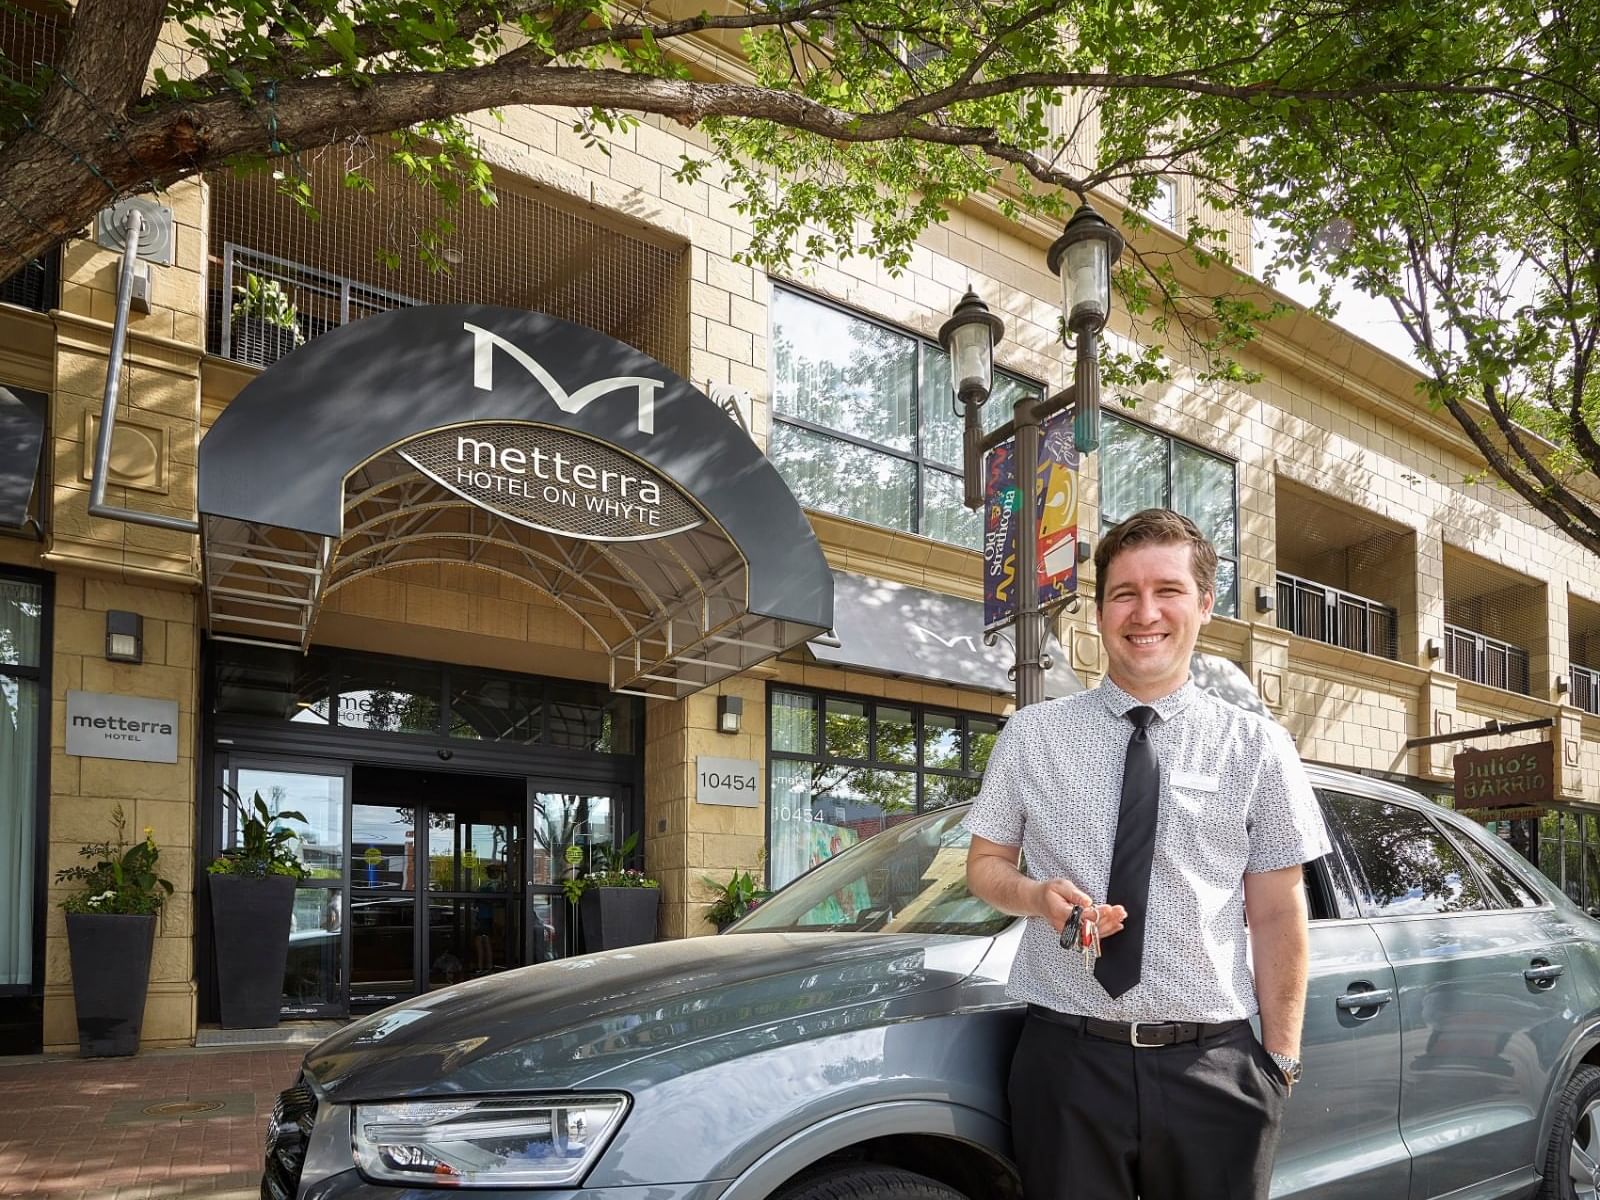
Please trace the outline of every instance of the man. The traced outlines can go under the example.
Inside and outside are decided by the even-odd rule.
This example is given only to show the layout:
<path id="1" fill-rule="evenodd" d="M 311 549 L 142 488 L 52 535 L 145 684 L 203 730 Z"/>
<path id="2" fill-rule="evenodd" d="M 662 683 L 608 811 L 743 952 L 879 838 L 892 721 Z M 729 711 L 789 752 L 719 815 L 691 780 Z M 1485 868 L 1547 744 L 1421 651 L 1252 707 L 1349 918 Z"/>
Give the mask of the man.
<path id="1" fill-rule="evenodd" d="M 1301 865 L 1327 852 L 1327 839 L 1309 782 L 1282 727 L 1199 691 L 1189 678 L 1190 656 L 1214 605 L 1216 553 L 1191 521 L 1167 510 L 1149 509 L 1131 516 L 1104 536 L 1096 552 L 1096 607 L 1109 678 L 1095 690 L 1019 710 L 997 741 L 967 826 L 972 834 L 967 870 L 970 891 L 1005 911 L 1029 917 L 1008 990 L 1030 1007 L 1009 1077 L 1013 1134 L 1026 1200 L 1266 1200 L 1281 1113 L 1298 1069 L 1309 951 Z M 1062 948 L 1059 935 L 1076 905 L 1098 923 L 1103 953 L 1091 970 L 1080 951 Z M 1247 1020 L 1259 1010 L 1262 1034 L 1259 1043 Z"/>

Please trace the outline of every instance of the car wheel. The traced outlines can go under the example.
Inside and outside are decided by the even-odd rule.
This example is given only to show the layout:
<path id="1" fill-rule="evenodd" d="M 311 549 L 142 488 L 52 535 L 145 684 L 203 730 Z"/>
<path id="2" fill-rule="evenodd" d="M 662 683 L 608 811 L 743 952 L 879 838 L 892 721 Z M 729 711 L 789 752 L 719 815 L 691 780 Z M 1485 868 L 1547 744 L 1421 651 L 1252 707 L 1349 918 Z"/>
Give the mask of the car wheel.
<path id="1" fill-rule="evenodd" d="M 1558 1100 L 1559 1105 L 1545 1164 L 1544 1185 L 1539 1194 L 1541 1200 L 1600 1200 L 1600 1067 L 1582 1066 L 1575 1071 Z"/>
<path id="2" fill-rule="evenodd" d="M 871 1166 L 852 1166 L 809 1177 L 779 1194 L 779 1200 L 968 1200 L 963 1194 L 933 1179 L 895 1168 Z"/>

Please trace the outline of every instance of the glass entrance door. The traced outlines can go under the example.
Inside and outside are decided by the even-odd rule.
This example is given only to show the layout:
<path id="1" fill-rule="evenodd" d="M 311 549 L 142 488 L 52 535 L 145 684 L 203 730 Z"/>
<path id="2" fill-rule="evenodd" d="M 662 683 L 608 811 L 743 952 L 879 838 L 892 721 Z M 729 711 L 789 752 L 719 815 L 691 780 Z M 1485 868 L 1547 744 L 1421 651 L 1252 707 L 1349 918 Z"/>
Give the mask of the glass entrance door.
<path id="1" fill-rule="evenodd" d="M 523 863 L 525 784 L 523 779 L 357 766 L 352 814 L 351 937 L 351 1005 L 361 1007 L 389 1003 L 416 994 L 525 963 Z"/>
<path id="2" fill-rule="evenodd" d="M 607 858 L 619 853 L 632 831 L 625 828 L 628 789 L 615 785 L 570 787 L 554 782 L 537 782 L 530 787 L 528 868 L 529 918 L 534 962 L 583 953 L 576 911 L 566 898 L 563 883 L 597 870 Z"/>

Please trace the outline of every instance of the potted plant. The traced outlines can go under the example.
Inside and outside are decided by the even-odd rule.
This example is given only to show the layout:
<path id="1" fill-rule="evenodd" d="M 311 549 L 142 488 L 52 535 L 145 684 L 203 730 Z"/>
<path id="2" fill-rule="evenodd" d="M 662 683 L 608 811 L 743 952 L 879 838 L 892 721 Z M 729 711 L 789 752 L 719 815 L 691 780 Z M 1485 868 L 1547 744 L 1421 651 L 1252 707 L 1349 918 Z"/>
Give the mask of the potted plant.
<path id="1" fill-rule="evenodd" d="M 734 872 L 726 884 L 720 884 L 708 877 L 702 877 L 703 883 L 717 890 L 717 899 L 706 912 L 706 919 L 715 925 L 719 933 L 759 905 L 770 893 L 756 882 L 751 872 Z"/>
<path id="2" fill-rule="evenodd" d="M 232 357 L 236 360 L 267 367 L 304 342 L 298 323 L 298 310 L 279 282 L 246 272 L 244 284 L 233 289 L 237 298 L 232 307 Z"/>
<path id="3" fill-rule="evenodd" d="M 61 902 L 66 915 L 80 1053 L 85 1056 L 126 1056 L 138 1052 L 148 984 L 155 923 L 174 885 L 157 874 L 159 854 L 150 826 L 145 828 L 143 839 L 129 847 L 126 838 L 126 818 L 120 803 L 111 812 L 116 841 L 86 844 L 78 852 L 89 864 L 64 868 L 56 874 L 57 882 L 79 882 L 82 888 Z"/>
<path id="4" fill-rule="evenodd" d="M 208 871 L 221 1021 L 224 1028 L 269 1028 L 278 1025 L 296 885 L 309 874 L 290 847 L 297 833 L 276 823 L 286 820 L 306 821 L 302 813 L 286 810 L 271 813 L 258 791 L 247 805 L 235 789 L 222 789 L 239 818 L 238 842 L 210 864 Z"/>
<path id="5" fill-rule="evenodd" d="M 564 880 L 563 886 L 568 898 L 578 907 L 584 952 L 589 953 L 652 942 L 656 937 L 659 905 L 659 883 L 639 870 L 621 866 L 637 844 L 638 836 L 636 832 L 621 846 L 594 847 L 591 856 L 595 869 L 583 877 Z"/>

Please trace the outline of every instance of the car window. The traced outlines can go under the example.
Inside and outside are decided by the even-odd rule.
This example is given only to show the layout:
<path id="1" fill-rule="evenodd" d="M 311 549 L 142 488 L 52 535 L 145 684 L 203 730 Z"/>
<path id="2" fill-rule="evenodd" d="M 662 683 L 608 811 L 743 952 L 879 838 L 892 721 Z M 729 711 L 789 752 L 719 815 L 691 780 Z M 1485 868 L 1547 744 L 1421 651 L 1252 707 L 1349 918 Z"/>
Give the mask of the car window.
<path id="1" fill-rule="evenodd" d="M 1371 916 L 1397 916 L 1482 910 L 1489 906 L 1483 887 L 1457 848 L 1425 814 L 1407 806 L 1337 792 L 1326 792 L 1324 799 L 1346 846 L 1355 883 Z"/>
<path id="2" fill-rule="evenodd" d="M 994 936 L 1014 920 L 967 892 L 964 868 L 970 836 L 961 823 L 968 809 L 962 807 L 884 830 L 817 866 L 782 889 L 730 929 L 727 933 L 853 931 Z"/>
<path id="3" fill-rule="evenodd" d="M 1502 861 L 1494 851 L 1466 833 L 1453 828 L 1445 827 L 1450 838 L 1486 877 L 1499 894 L 1501 902 L 1497 907 L 1538 907 L 1544 902 L 1528 883 L 1508 864 Z"/>

